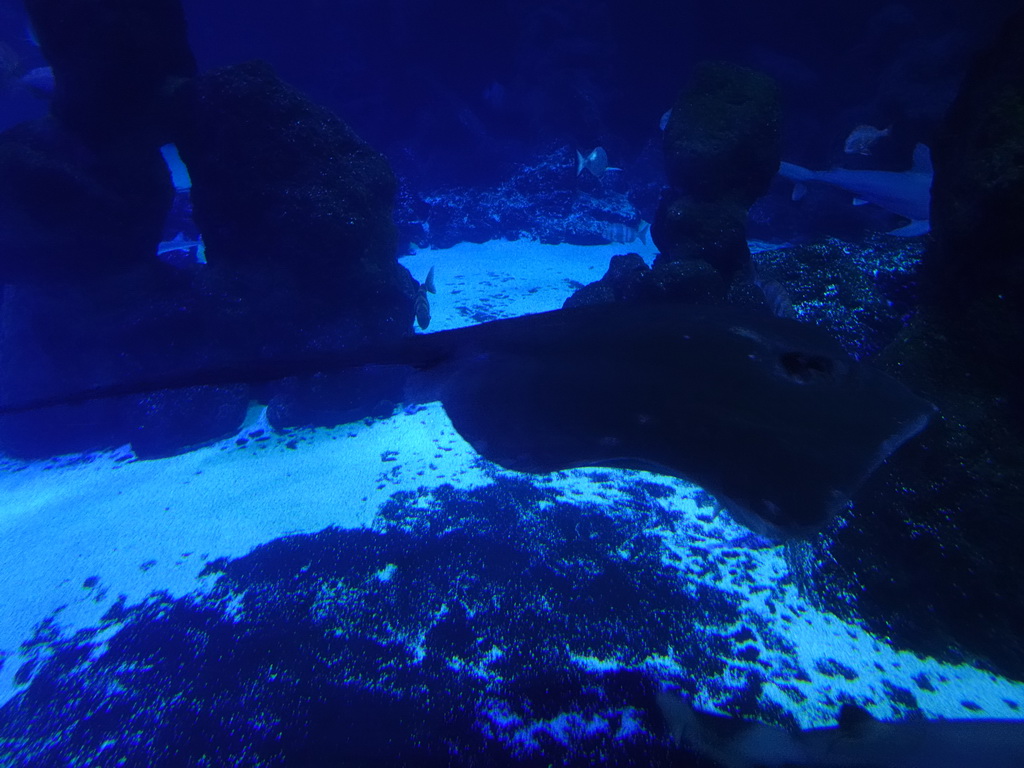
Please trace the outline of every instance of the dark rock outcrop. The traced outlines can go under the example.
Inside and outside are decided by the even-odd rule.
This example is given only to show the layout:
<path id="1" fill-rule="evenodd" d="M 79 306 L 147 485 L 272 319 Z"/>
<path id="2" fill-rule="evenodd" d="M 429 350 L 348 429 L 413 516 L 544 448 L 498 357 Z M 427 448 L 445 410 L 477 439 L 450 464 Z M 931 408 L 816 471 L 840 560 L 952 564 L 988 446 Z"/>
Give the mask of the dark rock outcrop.
<path id="1" fill-rule="evenodd" d="M 748 267 L 750 256 L 746 241 L 745 223 L 748 209 L 765 192 L 778 169 L 780 156 L 780 110 L 777 89 L 771 78 L 732 64 L 706 62 L 697 67 L 690 82 L 677 98 L 665 130 L 664 145 L 666 169 L 671 189 L 663 197 L 651 231 L 661 253 L 660 261 L 696 259 L 708 262 L 728 280 Z"/>
<path id="2" fill-rule="evenodd" d="M 720 304 L 725 301 L 727 286 L 720 275 L 706 263 L 699 261 L 683 261 L 664 264 L 655 269 L 649 268 L 639 255 L 631 253 L 612 257 L 605 275 L 600 280 L 577 289 L 562 305 L 566 308 L 619 301 L 644 303 L 668 301 L 691 304 Z"/>
<path id="3" fill-rule="evenodd" d="M 113 146 L 134 135 L 159 132 L 166 92 L 175 81 L 196 75 L 196 65 L 188 43 L 185 16 L 179 0 L 49 0 L 26 0 L 25 4 L 43 55 L 53 69 L 55 84 L 51 111 L 65 127 L 91 144 Z"/>
<path id="4" fill-rule="evenodd" d="M 281 82 L 265 64 L 251 63 L 196 76 L 179 2 L 169 0 L 140 4 L 123 0 L 30 0 L 28 8 L 45 54 L 53 66 L 57 88 L 50 118 L 15 127 L 0 137 L 0 278 L 6 284 L 0 328 L 0 394 L 5 402 L 20 402 L 117 382 L 159 381 L 162 376 L 249 360 L 324 351 L 404 335 L 411 327 L 416 284 L 396 259 L 397 235 L 392 215 L 395 180 L 387 162 L 339 119 Z M 240 426 L 251 393 L 243 387 L 212 387 L 6 416 L 0 423 L 0 444 L 7 453 L 30 457 L 87 450 L 132 442 L 141 456 L 157 456 L 228 435 Z M 202 232 L 208 263 L 164 263 L 156 253 L 176 193 L 159 147 L 174 142 L 189 169 L 194 219 Z"/>
<path id="5" fill-rule="evenodd" d="M 565 306 L 611 301 L 676 301 L 690 303 L 724 303 L 732 286 L 743 287 L 755 276 L 745 229 L 748 209 L 767 189 L 778 168 L 780 152 L 780 111 L 776 86 L 771 78 L 732 64 L 705 62 L 697 67 L 688 86 L 679 94 L 664 132 L 664 164 L 670 188 L 663 190 L 650 233 L 660 252 L 650 270 L 624 273 L 614 262 L 600 282 L 585 287 L 568 299 Z"/>
<path id="6" fill-rule="evenodd" d="M 1021 417 L 1024 322 L 1024 95 L 1024 13 L 1016 13 L 994 45 L 977 60 L 950 111 L 934 151 L 935 171 L 931 222 L 935 239 L 923 260 L 922 307 L 903 337 L 885 351 L 880 362 L 940 409 L 921 437 L 894 455 L 864 486 L 849 524 L 816 544 L 829 555 L 817 560 L 817 580 L 836 609 L 855 596 L 853 607 L 870 627 L 919 652 L 978 660 L 1009 676 L 1024 680 L 1024 563 L 1020 555 L 1024 531 L 1024 429 Z"/>
<path id="7" fill-rule="evenodd" d="M 96 152 L 79 136 L 52 117 L 19 125 L 0 135 L 0 282 L 40 284 L 71 281 L 123 272 L 145 263 L 160 242 L 162 225 L 173 196 L 165 164 L 155 144 L 126 143 L 113 151 Z"/>
<path id="8" fill-rule="evenodd" d="M 266 64 L 254 62 L 206 73 L 182 89 L 178 97 L 181 117 L 175 123 L 174 140 L 192 176 L 194 216 L 206 244 L 209 267 L 200 273 L 200 288 L 207 298 L 218 302 L 218 322 L 234 327 L 232 334 L 251 337 L 250 346 L 264 355 L 364 341 L 384 335 L 399 336 L 410 329 L 416 285 L 396 259 L 397 237 L 392 216 L 396 183 L 386 160 L 360 139 L 343 121 L 280 81 Z M 247 346 L 241 338 L 232 338 L 232 345 Z"/>
<path id="9" fill-rule="evenodd" d="M 853 243 L 831 238 L 814 243 L 759 252 L 754 255 L 762 296 L 767 299 L 770 292 L 768 282 L 778 285 L 792 311 L 785 314 L 825 327 L 843 345 L 847 352 L 859 359 L 871 359 L 897 337 L 917 306 L 917 275 L 924 247 L 920 240 L 887 235 L 874 235 L 861 242 Z M 784 314 L 774 306 L 775 314 Z"/>
<path id="10" fill-rule="evenodd" d="M 418 193 L 408 187 L 402 188 L 397 214 L 404 250 L 411 246 L 447 248 L 461 242 L 485 242 L 490 240 L 526 238 L 549 244 L 568 243 L 580 245 L 592 245 L 623 241 L 639 233 L 643 218 L 648 218 L 654 210 L 660 185 L 656 175 L 645 175 L 639 180 L 630 172 L 609 172 L 598 178 L 587 172 L 577 176 L 572 147 L 563 146 L 548 151 L 531 163 L 519 164 L 495 187 L 451 187 Z"/>

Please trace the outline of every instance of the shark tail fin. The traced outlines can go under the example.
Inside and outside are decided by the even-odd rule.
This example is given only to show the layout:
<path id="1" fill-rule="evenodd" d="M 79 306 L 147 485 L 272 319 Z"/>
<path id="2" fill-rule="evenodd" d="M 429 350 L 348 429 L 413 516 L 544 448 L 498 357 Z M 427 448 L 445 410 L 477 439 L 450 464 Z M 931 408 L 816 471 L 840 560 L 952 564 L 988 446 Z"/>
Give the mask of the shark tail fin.
<path id="1" fill-rule="evenodd" d="M 436 295 L 436 290 L 434 280 L 434 267 L 431 267 L 422 285 L 425 291 Z"/>
<path id="2" fill-rule="evenodd" d="M 582 153 L 578 150 L 576 150 L 577 160 L 577 176 L 581 175 L 586 166 L 586 160 Z"/>

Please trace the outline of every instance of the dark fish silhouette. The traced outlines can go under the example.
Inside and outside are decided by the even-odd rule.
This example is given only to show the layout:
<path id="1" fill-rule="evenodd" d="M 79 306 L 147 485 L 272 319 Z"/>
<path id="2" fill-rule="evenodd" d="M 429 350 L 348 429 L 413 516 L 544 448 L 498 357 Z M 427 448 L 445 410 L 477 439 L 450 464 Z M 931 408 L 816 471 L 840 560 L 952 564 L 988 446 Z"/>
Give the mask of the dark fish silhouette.
<path id="1" fill-rule="evenodd" d="M 429 298 L 427 293 L 436 294 L 436 289 L 434 283 L 434 269 L 432 266 L 426 278 L 423 283 L 418 286 L 417 294 L 414 303 L 414 313 L 419 327 L 424 330 L 428 327 L 431 317 Z"/>
<path id="2" fill-rule="evenodd" d="M 934 408 L 888 376 L 850 358 L 828 334 L 812 325 L 721 307 L 613 304 L 560 310 L 412 337 L 368 349 L 294 361 L 271 361 L 188 374 L 155 382 L 118 385 L 4 409 L 0 413 L 165 388 L 275 379 L 369 364 L 408 366 L 410 401 L 440 400 L 458 432 L 485 458 L 511 470 L 542 473 L 586 465 L 646 469 L 691 480 L 715 495 L 740 521 L 759 533 L 779 537 L 811 534 L 842 509 L 870 472 L 900 445 L 923 428 Z"/>

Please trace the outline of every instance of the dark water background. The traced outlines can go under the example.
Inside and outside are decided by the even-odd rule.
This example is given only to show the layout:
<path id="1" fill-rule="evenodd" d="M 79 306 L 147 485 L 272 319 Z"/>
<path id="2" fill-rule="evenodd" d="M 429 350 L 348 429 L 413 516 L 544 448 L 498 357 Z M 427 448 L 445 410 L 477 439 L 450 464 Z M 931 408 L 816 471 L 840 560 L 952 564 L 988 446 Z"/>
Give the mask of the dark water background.
<path id="1" fill-rule="evenodd" d="M 658 500 L 673 497 L 672 488 L 603 480 L 616 505 L 578 504 L 551 490 L 499 473 L 486 488 L 456 490 L 449 485 L 398 493 L 380 510 L 375 528 L 276 538 L 237 560 L 213 559 L 203 571 L 216 587 L 184 598 L 156 593 L 140 604 L 113 600 L 102 627 L 64 636 L 56 619 L 42 622 L 14 660 L 23 691 L 0 711 L 1 758 L 19 766 L 108 765 L 701 765 L 672 748 L 653 700 L 658 682 L 643 664 L 671 648 L 674 662 L 720 694 L 723 710 L 796 724 L 789 712 L 756 710 L 768 674 L 806 680 L 785 637 L 774 634 L 775 592 L 767 615 L 736 606 L 732 592 L 678 579 L 652 529 L 668 524 Z M 925 0 L 901 3 L 628 2 L 321 0 L 282 2 L 184 0 L 190 39 L 201 71 L 256 58 L 267 60 L 284 80 L 340 116 L 391 163 L 403 188 L 422 198 L 439 190 L 484 190 L 542 158 L 603 145 L 616 165 L 630 169 L 621 189 L 609 188 L 644 212 L 663 180 L 659 122 L 698 61 L 723 58 L 768 73 L 782 86 L 784 159 L 819 169 L 843 161 L 843 140 L 858 123 L 894 128 L 870 159 L 873 168 L 904 170 L 915 143 L 931 143 L 973 57 L 1018 3 Z M 913 300 L 899 292 L 920 251 L 869 241 L 846 265 L 851 283 L 873 268 L 901 286 L 871 296 L 890 325 L 842 340 L 873 353 L 895 335 Z M 25 71 L 45 63 L 25 36 L 24 17 L 17 3 L 0 2 L 0 37 Z M 16 90 L 3 93 L 0 130 L 46 113 L 46 103 Z M 726 542 L 723 583 L 751 569 L 763 541 Z M 920 714 L 915 697 L 935 690 L 925 677 L 912 689 L 889 685 L 886 702 L 895 712 Z M 803 254 L 817 259 L 814 286 L 829 281 L 837 244 Z M 851 682 L 859 672 L 828 656 L 814 673 Z M 621 668 L 605 673 L 580 667 L 572 656 L 617 660 Z M 725 680 L 729 663 L 749 662 L 743 684 Z M 884 248 L 905 258 L 898 269 L 879 269 Z M 944 645 L 907 631 L 921 649 Z M 788 689 L 796 708 L 802 695 L 796 682 Z M 975 661 L 953 650 L 943 661 Z M 473 223 L 451 236 L 471 240 Z M 122 627 L 108 645 L 101 630 Z"/>

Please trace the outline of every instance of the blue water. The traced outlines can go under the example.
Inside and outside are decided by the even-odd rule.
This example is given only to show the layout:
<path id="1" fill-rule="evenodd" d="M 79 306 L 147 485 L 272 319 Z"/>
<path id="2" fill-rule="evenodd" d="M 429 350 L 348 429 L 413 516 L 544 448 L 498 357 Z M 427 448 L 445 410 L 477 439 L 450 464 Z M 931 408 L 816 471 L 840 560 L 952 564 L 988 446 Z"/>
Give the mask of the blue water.
<path id="1" fill-rule="evenodd" d="M 810 540 L 777 542 L 732 520 L 724 501 L 692 483 L 656 472 L 584 466 L 546 474 L 523 474 L 484 459 L 436 401 L 404 396 L 392 369 L 293 377 L 287 362 L 557 308 L 572 296 L 721 302 L 825 327 L 852 361 L 881 366 L 913 387 L 915 358 L 893 357 L 912 330 L 923 299 L 918 277 L 934 240 L 888 234 L 908 221 L 886 204 L 851 205 L 851 191 L 819 184 L 805 196 L 772 177 L 742 206 L 741 254 L 753 256 L 733 269 L 710 256 L 676 295 L 663 268 L 672 218 L 664 153 L 670 110 L 699 62 L 713 59 L 769 75 L 781 106 L 777 136 L 752 145 L 813 170 L 836 167 L 904 176 L 916 145 L 933 143 L 977 51 L 991 42 L 1013 3 L 156 2 L 123 26 L 104 27 L 95 9 L 66 27 L 84 3 L 26 3 L 40 21 L 33 36 L 24 7 L 0 0 L 0 400 L 29 410 L 0 414 L 0 766 L 714 766 L 699 744 L 675 741 L 657 694 L 677 688 L 697 709 L 792 730 L 833 726 L 843 704 L 857 704 L 881 719 L 1020 719 L 1024 707 L 1024 656 L 1013 628 L 1022 610 L 1000 520 L 1007 494 L 978 445 L 964 446 L 964 474 L 921 479 L 934 442 L 910 437 L 863 493 Z M 860 154 L 843 151 L 857 126 L 887 129 Z M 730 232 L 703 231 L 705 253 L 729 252 Z M 45 94 L 27 77 L 53 64 L 56 90 Z M 255 358 L 280 375 L 230 377 Z M 908 498 L 946 499 L 914 520 Z M 98 398 L 67 402 L 92 388 L 125 385 Z M 608 168 L 586 167 L 586 155 L 604 147 Z M 428 296 L 425 276 L 434 268 L 438 293 Z M 977 489 L 969 508 L 958 481 Z"/>

